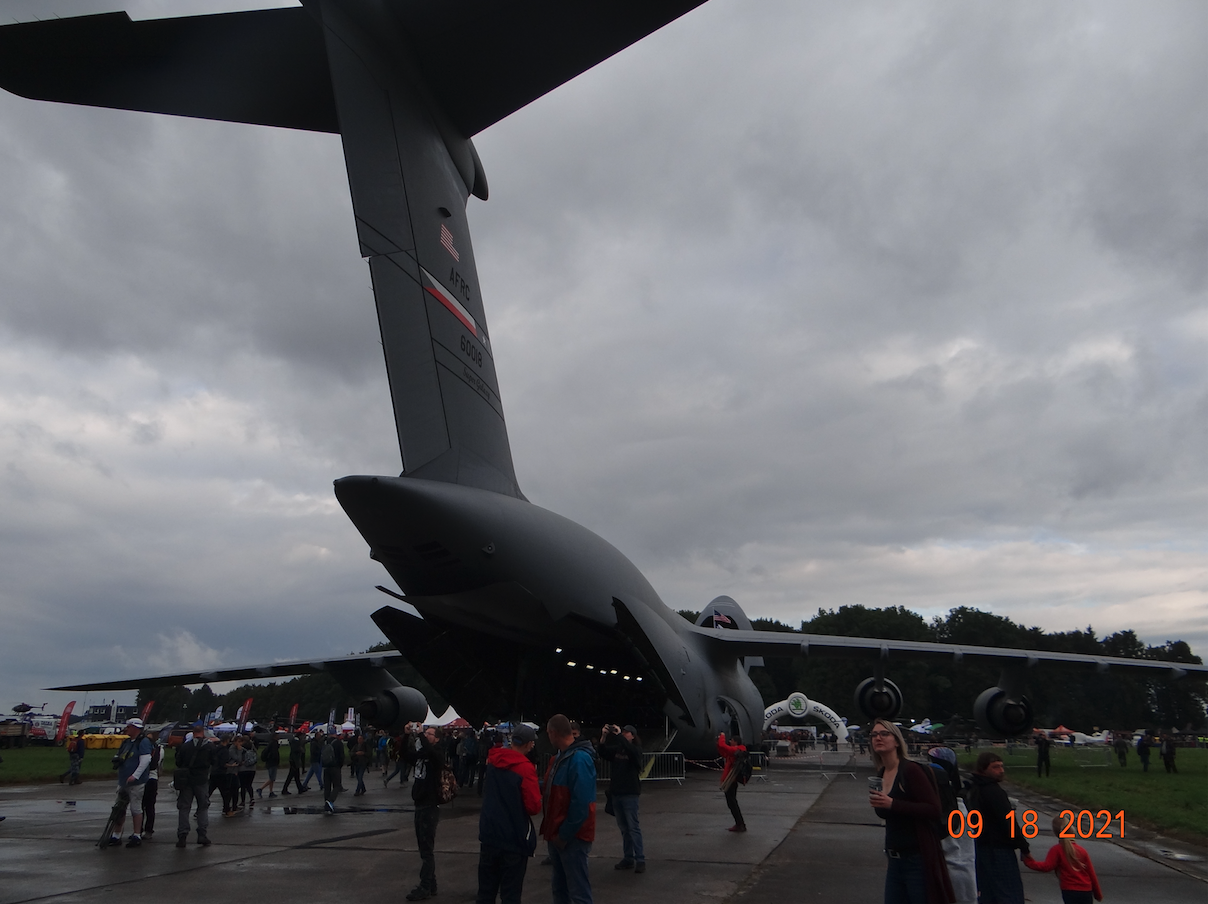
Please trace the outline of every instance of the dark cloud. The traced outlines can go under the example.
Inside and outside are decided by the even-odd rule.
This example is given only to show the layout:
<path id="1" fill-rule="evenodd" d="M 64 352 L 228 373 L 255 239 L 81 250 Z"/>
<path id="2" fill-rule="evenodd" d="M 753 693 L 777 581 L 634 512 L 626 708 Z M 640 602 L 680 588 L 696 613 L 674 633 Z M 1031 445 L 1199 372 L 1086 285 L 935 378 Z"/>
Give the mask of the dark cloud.
<path id="1" fill-rule="evenodd" d="M 931 615 L 967 603 L 1052 629 L 1133 627 L 1155 643 L 1177 635 L 1208 648 L 1204 455 L 1208 439 L 1207 166 L 1203 4 L 832 4 L 712 2 L 477 137 L 493 197 L 469 210 L 519 478 L 529 498 L 592 527 L 634 558 L 672 607 L 695 607 L 725 591 L 754 613 L 792 621 L 846 602 L 910 606 Z M 329 481 L 346 473 L 394 473 L 399 467 L 367 270 L 358 257 L 338 138 L 34 103 L 3 94 L 0 108 L 0 558 L 0 610 L 23 646 L 0 664 L 5 686 L 23 688 L 141 670 L 118 614 L 133 613 L 146 629 L 148 662 L 236 662 L 343 652 L 372 643 L 373 584 L 385 578 L 332 498 Z M 0 7 L 19 19 L 100 9 L 9 3 Z M 222 9 L 191 2 L 137 6 L 140 17 Z"/>

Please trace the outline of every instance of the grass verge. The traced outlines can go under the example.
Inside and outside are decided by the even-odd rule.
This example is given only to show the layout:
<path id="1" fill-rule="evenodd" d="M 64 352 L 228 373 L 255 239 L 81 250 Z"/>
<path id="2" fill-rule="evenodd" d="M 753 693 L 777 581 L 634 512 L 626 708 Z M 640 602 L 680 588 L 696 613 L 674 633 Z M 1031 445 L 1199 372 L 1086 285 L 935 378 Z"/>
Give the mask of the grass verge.
<path id="1" fill-rule="evenodd" d="M 31 784 L 57 782 L 60 774 L 68 770 L 69 758 L 65 748 L 48 746 L 29 747 L 0 750 L 3 762 L 0 766 L 0 785 Z M 88 750 L 81 767 L 81 777 L 86 780 L 103 778 L 116 780 L 109 761 L 116 750 Z"/>
<path id="2" fill-rule="evenodd" d="M 1052 773 L 1044 778 L 1036 776 L 1036 751 L 1022 748 L 1016 752 L 999 751 L 1007 767 L 1006 781 L 1068 802 L 1079 809 L 1125 811 L 1125 820 L 1155 831 L 1198 844 L 1208 843 L 1208 749 L 1179 749 L 1176 761 L 1178 774 L 1166 774 L 1162 760 L 1153 754 L 1148 772 L 1143 772 L 1135 751 L 1130 751 L 1126 767 L 1121 768 L 1112 754 L 1100 748 L 1064 749 L 1054 748 L 1051 755 Z M 958 757 L 961 767 L 972 770 L 977 755 L 960 753 Z"/>

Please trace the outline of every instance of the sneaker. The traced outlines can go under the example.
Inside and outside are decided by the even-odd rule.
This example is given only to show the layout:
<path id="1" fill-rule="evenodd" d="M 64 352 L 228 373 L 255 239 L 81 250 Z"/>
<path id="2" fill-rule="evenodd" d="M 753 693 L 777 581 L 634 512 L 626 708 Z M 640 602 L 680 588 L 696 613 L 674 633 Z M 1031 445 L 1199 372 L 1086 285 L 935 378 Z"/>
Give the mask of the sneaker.
<path id="1" fill-rule="evenodd" d="M 634 873 L 637 874 L 643 874 L 646 870 L 646 866 L 645 862 L 639 862 L 635 864 Z"/>
<path id="2" fill-rule="evenodd" d="M 125 846 L 128 848 L 140 847 L 143 841 L 139 835 L 131 835 Z"/>
<path id="3" fill-rule="evenodd" d="M 291 792 L 288 790 L 283 790 L 282 795 L 283 796 L 291 796 L 293 792 Z M 274 795 L 269 795 L 272 796 Z"/>
<path id="4" fill-rule="evenodd" d="M 418 886 L 405 896 L 407 901 L 420 901 L 427 900 L 432 897 L 434 893 L 430 890 L 422 886 Z"/>
<path id="5" fill-rule="evenodd" d="M 258 799 L 262 799 L 263 795 L 262 793 L 262 789 L 257 789 L 256 791 L 256 795 Z"/>
<path id="6" fill-rule="evenodd" d="M 143 839 L 147 839 L 152 838 L 155 832 L 152 830 L 145 829 L 142 834 Z"/>
<path id="7" fill-rule="evenodd" d="M 335 813 L 335 809 L 334 802 L 330 801 L 325 801 L 325 807 L 327 812 L 333 814 Z"/>
<path id="8" fill-rule="evenodd" d="M 186 847 L 187 843 L 187 835 L 179 835 L 175 846 L 182 849 Z"/>
<path id="9" fill-rule="evenodd" d="M 271 799 L 275 798 L 278 796 L 275 792 L 270 792 L 269 797 Z M 287 793 L 289 792 L 284 792 Z"/>
<path id="10" fill-rule="evenodd" d="M 736 824 L 728 829 L 728 831 L 733 832 L 747 832 L 747 827 L 743 824 Z"/>
<path id="11" fill-rule="evenodd" d="M 634 868 L 635 864 L 633 860 L 623 859 L 614 865 L 614 870 L 625 870 Z"/>
<path id="12" fill-rule="evenodd" d="M 197 845 L 209 847 L 212 843 L 211 840 L 206 836 L 203 835 L 198 837 L 197 841 Z"/>
<path id="13" fill-rule="evenodd" d="M 119 836 L 114 836 L 112 834 L 108 842 L 108 846 L 112 847 L 116 847 L 121 845 L 121 840 Z"/>

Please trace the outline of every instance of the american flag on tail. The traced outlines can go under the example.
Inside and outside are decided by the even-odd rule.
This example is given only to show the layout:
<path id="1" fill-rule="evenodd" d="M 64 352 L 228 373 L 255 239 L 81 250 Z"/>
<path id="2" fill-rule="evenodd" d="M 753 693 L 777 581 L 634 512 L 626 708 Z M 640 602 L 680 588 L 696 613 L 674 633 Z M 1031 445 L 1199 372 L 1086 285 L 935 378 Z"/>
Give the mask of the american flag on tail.
<path id="1" fill-rule="evenodd" d="M 448 251 L 455 261 L 460 261 L 459 254 L 454 246 L 453 237 L 449 229 L 442 223 L 440 226 L 440 241 L 442 245 Z"/>

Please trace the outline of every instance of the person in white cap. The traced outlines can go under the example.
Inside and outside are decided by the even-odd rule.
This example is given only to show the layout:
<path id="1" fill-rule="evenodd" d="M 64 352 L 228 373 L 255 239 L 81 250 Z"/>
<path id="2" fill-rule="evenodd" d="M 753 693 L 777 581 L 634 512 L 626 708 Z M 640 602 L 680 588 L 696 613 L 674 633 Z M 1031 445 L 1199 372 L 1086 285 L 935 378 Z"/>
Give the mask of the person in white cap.
<path id="1" fill-rule="evenodd" d="M 126 793 L 129 798 L 129 810 L 133 819 L 133 831 L 127 843 L 128 849 L 142 845 L 141 833 L 143 821 L 143 795 L 149 775 L 152 756 L 152 742 L 144 735 L 144 724 L 141 719 L 131 718 L 126 725 L 127 736 L 114 760 L 118 770 L 118 794 Z M 120 846 L 125 816 L 114 825 L 109 842 L 109 846 Z"/>

